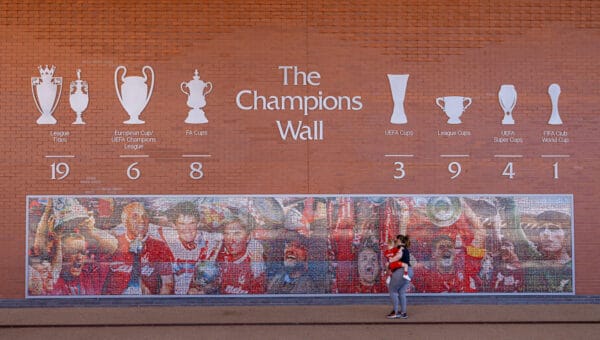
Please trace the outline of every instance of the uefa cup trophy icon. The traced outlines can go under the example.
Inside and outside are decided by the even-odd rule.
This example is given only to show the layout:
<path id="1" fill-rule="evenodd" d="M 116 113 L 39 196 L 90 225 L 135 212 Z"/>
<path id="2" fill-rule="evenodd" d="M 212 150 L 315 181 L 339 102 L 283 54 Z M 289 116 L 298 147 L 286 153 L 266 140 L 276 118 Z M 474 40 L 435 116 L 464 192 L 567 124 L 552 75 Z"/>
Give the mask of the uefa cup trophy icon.
<path id="1" fill-rule="evenodd" d="M 123 123 L 126 124 L 144 124 L 145 122 L 139 119 L 140 113 L 144 110 L 148 103 L 152 94 L 155 77 L 153 70 L 150 66 L 143 66 L 142 71 L 143 77 L 139 76 L 131 76 L 125 77 L 127 70 L 125 66 L 118 66 L 115 71 L 115 87 L 119 101 L 130 117 L 131 118 Z M 152 79 L 149 90 L 148 90 L 146 70 L 148 70 L 152 77 Z M 119 93 L 118 76 L 119 70 L 123 70 L 121 77 L 122 82 Z"/>
<path id="2" fill-rule="evenodd" d="M 187 104 L 191 109 L 188 113 L 185 123 L 192 124 L 198 124 L 209 123 L 202 108 L 206 106 L 206 96 L 212 91 L 213 87 L 211 82 L 205 82 L 201 80 L 197 69 L 196 69 L 192 80 L 188 82 L 182 82 L 180 85 L 181 91 L 188 96 Z M 185 88 L 189 90 L 187 92 Z"/>
<path id="3" fill-rule="evenodd" d="M 468 97 L 456 96 L 448 96 L 444 97 L 440 97 L 436 99 L 436 103 L 445 113 L 449 118 L 447 122 L 449 124 L 460 124 L 463 122 L 459 119 L 463 112 L 472 104 L 472 99 Z M 466 107 L 463 103 L 467 102 Z M 443 101 L 444 105 L 441 104 Z"/>
<path id="4" fill-rule="evenodd" d="M 77 80 L 71 82 L 70 87 L 70 104 L 71 108 L 76 114 L 76 120 L 72 124 L 80 125 L 85 123 L 82 118 L 82 114 L 87 108 L 89 102 L 88 89 L 88 85 L 87 81 L 81 80 L 81 71 L 79 68 L 77 71 Z"/>
<path id="5" fill-rule="evenodd" d="M 53 77 L 56 68 L 53 64 L 49 69 L 47 64 L 45 68 L 40 65 L 38 69 L 40 73 L 40 77 L 32 77 L 31 82 L 33 98 L 37 108 L 41 115 L 37 120 L 36 123 L 40 125 L 52 124 L 56 124 L 57 120 L 52 115 L 58 104 L 62 89 L 62 77 Z"/>
<path id="6" fill-rule="evenodd" d="M 517 93 L 514 85 L 506 84 L 501 85 L 498 95 L 500 105 L 504 112 L 504 117 L 502 121 L 502 125 L 511 125 L 516 124 L 512 116 L 512 112 L 516 104 L 517 100 Z"/>
<path id="7" fill-rule="evenodd" d="M 392 94 L 393 103 L 394 103 L 393 111 L 390 122 L 393 124 L 407 124 L 407 118 L 404 109 L 404 102 L 407 84 L 409 76 L 408 74 L 399 75 L 395 74 L 388 74 L 388 77 Z"/>
<path id="8" fill-rule="evenodd" d="M 562 125 L 563 123 L 559 113 L 558 106 L 558 101 L 561 90 L 560 86 L 557 84 L 551 84 L 548 89 L 548 93 L 550 97 L 552 105 L 552 111 L 551 116 L 548 122 L 549 125 Z"/>

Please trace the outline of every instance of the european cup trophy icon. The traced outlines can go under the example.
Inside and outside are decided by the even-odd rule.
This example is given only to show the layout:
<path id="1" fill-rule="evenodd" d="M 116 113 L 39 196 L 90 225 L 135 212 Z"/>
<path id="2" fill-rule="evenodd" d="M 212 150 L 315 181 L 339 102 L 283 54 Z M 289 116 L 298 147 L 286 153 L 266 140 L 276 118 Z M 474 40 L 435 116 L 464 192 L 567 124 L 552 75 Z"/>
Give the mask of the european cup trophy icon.
<path id="1" fill-rule="evenodd" d="M 76 120 L 72 124 L 80 125 L 85 123 L 82 118 L 82 114 L 87 108 L 89 102 L 88 89 L 88 85 L 87 81 L 81 80 L 81 71 L 79 68 L 77 71 L 77 80 L 71 82 L 70 87 L 70 105 L 72 110 L 76 112 Z"/>
<path id="2" fill-rule="evenodd" d="M 58 104 L 62 89 L 62 77 L 53 77 L 56 68 L 53 64 L 49 69 L 47 64 L 45 68 L 40 65 L 38 69 L 40 73 L 40 77 L 32 77 L 31 82 L 33 98 L 37 108 L 41 115 L 37 120 L 36 123 L 40 125 L 52 124 L 56 124 L 57 120 L 52 115 Z"/>
<path id="3" fill-rule="evenodd" d="M 407 124 L 407 117 L 404 110 L 404 102 L 407 84 L 409 76 L 408 74 L 399 75 L 397 74 L 387 74 L 392 94 L 393 104 L 394 102 L 393 112 L 390 121 L 393 124 Z"/>
<path id="4" fill-rule="evenodd" d="M 115 87 L 119 101 L 130 117 L 131 118 L 123 123 L 126 124 L 144 124 L 145 122 L 139 119 L 140 113 L 144 110 L 148 103 L 152 94 L 155 77 L 153 70 L 150 66 L 143 66 L 142 71 L 143 77 L 139 76 L 131 76 L 125 77 L 127 70 L 125 66 L 118 66 L 115 71 L 114 79 L 115 81 Z M 148 70 L 152 77 L 149 91 L 147 83 L 148 77 L 145 72 Z M 119 70 L 123 70 L 121 77 L 122 84 L 119 88 L 118 77 Z"/>
<path id="5" fill-rule="evenodd" d="M 185 123 L 192 124 L 198 124 L 209 123 L 202 108 L 206 106 L 206 96 L 211 92 L 213 87 L 211 82 L 205 82 L 200 79 L 197 68 L 194 73 L 193 79 L 188 82 L 182 82 L 180 85 L 181 91 L 188 96 L 187 104 L 191 109 L 188 113 Z M 185 91 L 187 87 L 188 91 Z"/>

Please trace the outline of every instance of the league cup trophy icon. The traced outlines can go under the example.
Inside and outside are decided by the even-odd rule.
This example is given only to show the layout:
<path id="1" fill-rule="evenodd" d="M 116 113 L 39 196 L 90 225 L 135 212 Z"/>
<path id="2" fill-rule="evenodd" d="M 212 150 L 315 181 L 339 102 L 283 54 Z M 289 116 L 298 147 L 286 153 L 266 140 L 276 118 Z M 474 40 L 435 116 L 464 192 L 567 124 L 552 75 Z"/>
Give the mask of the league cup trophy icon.
<path id="1" fill-rule="evenodd" d="M 444 97 L 440 97 L 436 99 L 436 103 L 445 113 L 449 118 L 447 122 L 449 124 L 460 124 L 462 123 L 459 118 L 463 113 L 472 103 L 472 99 L 468 97 L 454 96 L 448 96 Z M 466 106 L 463 104 L 467 102 Z M 441 104 L 442 101 L 444 105 Z"/>
<path id="2" fill-rule="evenodd" d="M 89 101 L 88 90 L 88 85 L 87 81 L 81 80 L 81 71 L 79 68 L 77 71 L 77 80 L 71 82 L 70 87 L 70 105 L 72 110 L 76 112 L 76 120 L 71 124 L 85 124 L 82 118 L 82 114 L 86 109 L 88 105 Z"/>
<path id="3" fill-rule="evenodd" d="M 209 123 L 202 108 L 206 106 L 206 96 L 211 92 L 213 87 L 211 82 L 205 82 L 201 80 L 197 69 L 196 69 L 192 80 L 188 82 L 182 82 L 180 86 L 182 92 L 188 96 L 187 104 L 191 109 L 188 113 L 185 123 L 192 124 L 198 124 Z M 189 92 L 185 90 L 186 86 Z"/>
<path id="4" fill-rule="evenodd" d="M 548 89 L 548 93 L 550 97 L 552 105 L 552 111 L 551 116 L 548 122 L 549 125 L 562 125 L 563 123 L 560 116 L 558 109 L 558 102 L 559 96 L 561 92 L 560 86 L 557 84 L 551 84 Z"/>
<path id="5" fill-rule="evenodd" d="M 56 68 L 53 64 L 49 69 L 47 64 L 45 68 L 40 65 L 38 69 L 40 73 L 40 77 L 32 77 L 31 82 L 33 98 L 37 108 L 41 115 L 37 120 L 36 123 L 40 125 L 51 124 L 56 124 L 57 120 L 52 115 L 58 104 L 62 89 L 62 77 L 53 77 Z"/>
<path id="6" fill-rule="evenodd" d="M 517 100 L 517 93 L 514 85 L 504 84 L 506 85 L 501 85 L 498 95 L 499 99 L 500 106 L 501 106 L 504 112 L 504 117 L 502 121 L 502 125 L 511 125 L 516 124 L 512 116 L 512 112 L 516 104 Z"/>
<path id="7" fill-rule="evenodd" d="M 140 114 L 145 108 L 149 101 L 152 94 L 155 77 L 153 70 L 150 66 L 143 66 L 142 71 L 143 77 L 139 76 L 133 76 L 125 77 L 127 70 L 125 66 L 118 66 L 115 71 L 115 88 L 120 102 L 130 117 L 131 118 L 123 123 L 126 124 L 144 124 L 145 122 L 139 119 Z M 151 85 L 149 91 L 146 82 L 148 78 L 145 72 L 148 69 L 152 77 Z M 119 93 L 118 78 L 118 74 L 121 69 L 124 71 L 121 77 L 122 84 Z"/>
<path id="8" fill-rule="evenodd" d="M 393 111 L 390 122 L 393 124 L 407 124 L 407 118 L 404 109 L 404 102 L 407 83 L 409 76 L 408 74 L 400 75 L 392 74 L 388 74 L 388 77 L 392 94 L 392 97 L 394 105 Z"/>

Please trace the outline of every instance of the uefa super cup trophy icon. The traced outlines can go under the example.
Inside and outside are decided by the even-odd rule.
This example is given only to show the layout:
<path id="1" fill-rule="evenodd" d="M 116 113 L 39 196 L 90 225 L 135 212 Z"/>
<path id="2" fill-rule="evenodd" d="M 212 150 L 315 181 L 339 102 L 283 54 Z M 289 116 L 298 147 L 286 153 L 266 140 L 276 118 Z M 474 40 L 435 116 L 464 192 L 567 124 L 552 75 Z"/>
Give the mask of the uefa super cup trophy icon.
<path id="1" fill-rule="evenodd" d="M 407 84 L 409 76 L 408 74 L 388 74 L 388 77 L 391 89 L 393 102 L 394 103 L 393 112 L 390 121 L 393 124 L 407 124 L 407 118 L 404 109 L 404 102 Z"/>
<path id="2" fill-rule="evenodd" d="M 517 100 L 517 93 L 514 85 L 505 84 L 501 86 L 498 94 L 500 106 L 501 106 L 504 112 L 504 117 L 502 121 L 502 125 L 511 125 L 516 124 L 512 116 L 512 112 L 516 104 Z"/>
<path id="3" fill-rule="evenodd" d="M 211 92 L 213 87 L 211 82 L 205 82 L 201 80 L 197 69 L 196 69 L 192 80 L 188 82 L 182 82 L 180 86 L 182 92 L 188 96 L 187 104 L 191 109 L 188 113 L 185 123 L 192 124 L 198 124 L 209 123 L 202 108 L 206 106 L 206 96 Z M 187 92 L 185 88 L 189 90 Z"/>
<path id="4" fill-rule="evenodd" d="M 38 69 L 40 73 L 40 77 L 32 77 L 31 82 L 33 98 L 37 108 L 41 115 L 37 120 L 36 123 L 40 125 L 51 124 L 56 124 L 57 120 L 52 115 L 58 104 L 62 89 L 62 77 L 53 77 L 56 68 L 53 64 L 49 69 L 47 64 L 45 68 L 40 65 Z"/>
<path id="5" fill-rule="evenodd" d="M 143 77 L 139 76 L 131 76 L 125 77 L 127 70 L 125 66 L 118 66 L 115 71 L 115 88 L 120 102 L 130 117 L 131 118 L 123 123 L 126 124 L 144 124 L 145 122 L 139 119 L 140 113 L 144 110 L 148 103 L 152 94 L 155 77 L 153 70 L 150 66 L 143 66 L 142 71 Z M 152 79 L 149 90 L 148 90 L 146 70 L 148 70 L 152 77 Z M 121 79 L 122 83 L 119 92 L 118 77 L 119 70 L 124 70 Z"/>
<path id="6" fill-rule="evenodd" d="M 70 105 L 72 110 L 76 112 L 76 120 L 71 124 L 85 124 L 82 118 L 82 114 L 87 108 L 89 101 L 88 89 L 88 85 L 87 81 L 81 80 L 81 71 L 79 68 L 77 71 L 77 80 L 71 82 L 70 87 Z"/>

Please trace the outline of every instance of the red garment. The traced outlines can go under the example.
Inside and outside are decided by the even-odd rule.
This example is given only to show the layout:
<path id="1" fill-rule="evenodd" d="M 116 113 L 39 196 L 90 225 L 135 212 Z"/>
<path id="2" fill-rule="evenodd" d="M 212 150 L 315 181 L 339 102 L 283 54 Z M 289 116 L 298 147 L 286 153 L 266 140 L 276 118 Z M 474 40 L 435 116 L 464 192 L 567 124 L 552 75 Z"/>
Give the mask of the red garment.
<path id="1" fill-rule="evenodd" d="M 464 271 L 461 271 L 457 264 L 457 260 L 455 257 L 454 272 L 446 274 L 441 273 L 436 270 L 419 266 L 415 268 L 415 274 L 412 282 L 415 287 L 417 292 L 424 293 L 451 293 L 478 292 L 481 285 L 481 281 L 478 275 L 480 268 L 481 259 L 466 255 L 464 257 Z"/>
<path id="2" fill-rule="evenodd" d="M 150 294 L 159 294 L 161 285 L 161 275 L 172 275 L 172 268 L 173 256 L 167 245 L 162 241 L 148 236 L 144 242 L 140 255 L 141 267 L 141 281 L 144 286 L 149 289 Z M 131 277 L 134 260 L 134 254 L 129 251 L 130 242 L 126 233 L 117 237 L 118 243 L 118 247 L 116 251 L 110 259 L 110 269 L 103 293 L 111 295 L 121 295 L 127 288 Z"/>
<path id="3" fill-rule="evenodd" d="M 79 276 L 66 280 L 67 276 L 63 277 L 62 273 L 54 285 L 51 295 L 61 296 L 74 295 L 100 295 L 102 290 L 103 276 L 98 266 L 90 265 L 85 265 L 82 270 Z"/>
<path id="4" fill-rule="evenodd" d="M 392 272 L 399 268 L 402 268 L 403 264 L 401 261 L 397 261 L 391 262 L 391 259 L 395 256 L 396 256 L 400 249 L 397 247 L 393 247 L 395 248 L 388 249 L 384 251 L 384 255 L 386 258 L 388 262 L 389 266 L 389 268 Z"/>
<path id="5" fill-rule="evenodd" d="M 220 294 L 262 294 L 266 292 L 266 277 L 264 263 L 253 263 L 247 253 L 240 258 L 235 260 L 228 254 L 225 251 L 221 251 L 217 257 L 220 271 Z"/>

